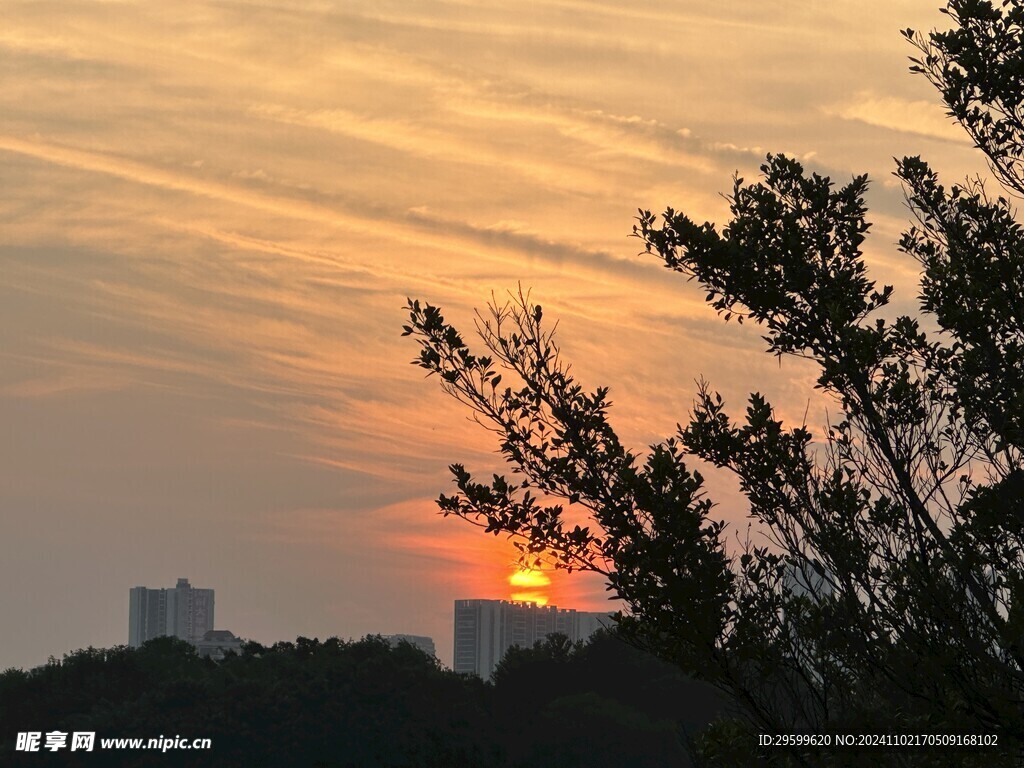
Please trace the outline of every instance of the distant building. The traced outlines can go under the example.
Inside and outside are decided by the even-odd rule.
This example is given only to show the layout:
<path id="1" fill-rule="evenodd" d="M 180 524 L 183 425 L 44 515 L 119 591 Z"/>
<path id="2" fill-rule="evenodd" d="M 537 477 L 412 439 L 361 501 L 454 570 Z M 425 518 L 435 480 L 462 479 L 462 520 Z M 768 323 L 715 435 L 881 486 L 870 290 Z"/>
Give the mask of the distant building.
<path id="1" fill-rule="evenodd" d="M 162 636 L 173 636 L 188 641 L 200 640 L 214 625 L 214 589 L 194 589 L 185 578 L 180 578 L 174 588 L 151 589 L 144 587 L 135 587 L 130 590 L 129 613 L 129 647 L 138 647 L 148 640 Z"/>
<path id="2" fill-rule="evenodd" d="M 574 642 L 586 640 L 598 629 L 612 626 L 611 614 L 580 612 L 573 609 L 560 609 L 556 606 L 544 606 L 529 602 L 476 599 L 455 601 L 453 667 L 455 672 L 478 675 L 486 680 L 490 677 L 509 648 L 515 646 L 528 648 L 552 634 L 561 633 Z"/>
<path id="3" fill-rule="evenodd" d="M 243 641 L 228 630 L 209 630 L 199 639 L 191 641 L 195 647 L 197 653 L 200 657 L 209 658 L 219 661 L 223 659 L 228 651 L 240 652 Z"/>
<path id="4" fill-rule="evenodd" d="M 782 582 L 784 588 L 789 590 L 794 597 L 809 597 L 814 603 L 833 596 L 832 582 L 834 576 L 815 560 L 815 564 L 803 561 L 794 561 L 786 564 Z"/>
<path id="5" fill-rule="evenodd" d="M 431 637 L 403 634 L 395 634 L 382 637 L 389 642 L 392 647 L 396 647 L 403 641 L 408 643 L 421 650 L 430 657 L 436 657 L 436 650 L 434 642 Z"/>

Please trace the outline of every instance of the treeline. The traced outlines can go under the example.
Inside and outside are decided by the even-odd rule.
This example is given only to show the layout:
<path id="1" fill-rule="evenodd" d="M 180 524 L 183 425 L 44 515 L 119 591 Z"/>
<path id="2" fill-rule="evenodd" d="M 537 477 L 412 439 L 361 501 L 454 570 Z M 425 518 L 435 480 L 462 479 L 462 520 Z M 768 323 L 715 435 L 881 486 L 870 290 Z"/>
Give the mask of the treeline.
<path id="1" fill-rule="evenodd" d="M 713 689 L 683 677 L 676 669 L 624 644 L 612 635 L 600 633 L 587 644 L 573 644 L 558 635 L 532 649 L 512 649 L 496 673 L 493 683 L 453 673 L 414 647 L 404 643 L 394 648 L 377 636 L 355 641 L 300 639 L 267 647 L 252 642 L 219 663 L 198 657 L 187 642 L 163 637 L 138 648 L 82 649 L 29 672 L 13 669 L 0 674 L 0 765 L 23 766 L 316 766 L 325 768 L 428 767 L 573 768 L 687 766 L 694 736 L 723 709 Z M 29 753 L 15 750 L 17 732 L 96 732 L 93 752 L 65 749 Z M 102 750 L 100 738 L 211 738 L 211 750 L 173 750 L 163 754 L 142 750 Z"/>

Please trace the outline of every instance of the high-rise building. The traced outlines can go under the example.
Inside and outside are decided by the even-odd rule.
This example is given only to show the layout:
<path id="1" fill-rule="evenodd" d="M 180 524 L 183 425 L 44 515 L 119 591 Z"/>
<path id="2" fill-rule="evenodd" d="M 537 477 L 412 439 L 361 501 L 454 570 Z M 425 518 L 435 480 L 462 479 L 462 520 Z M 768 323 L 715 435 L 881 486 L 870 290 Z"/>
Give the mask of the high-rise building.
<path id="1" fill-rule="evenodd" d="M 824 599 L 831 597 L 833 593 L 832 585 L 834 578 L 830 573 L 819 565 L 820 571 L 811 564 L 802 562 L 791 562 L 784 568 L 782 583 L 784 587 L 789 589 L 793 596 L 810 598 L 814 602 L 819 602 Z"/>
<path id="2" fill-rule="evenodd" d="M 161 636 L 173 636 L 192 642 L 202 639 L 206 633 L 214 628 L 214 590 L 193 588 L 185 578 L 180 578 L 174 588 L 151 589 L 144 587 L 135 587 L 130 590 L 129 613 L 129 646 L 138 647 L 148 640 Z"/>
<path id="3" fill-rule="evenodd" d="M 563 634 L 574 642 L 588 639 L 597 629 L 612 626 L 611 614 L 580 612 L 573 609 L 560 609 L 556 606 L 544 606 L 529 602 L 477 599 L 455 600 L 453 668 L 455 672 L 477 675 L 485 679 L 489 679 L 506 652 L 511 646 L 530 647 L 554 633 Z"/>

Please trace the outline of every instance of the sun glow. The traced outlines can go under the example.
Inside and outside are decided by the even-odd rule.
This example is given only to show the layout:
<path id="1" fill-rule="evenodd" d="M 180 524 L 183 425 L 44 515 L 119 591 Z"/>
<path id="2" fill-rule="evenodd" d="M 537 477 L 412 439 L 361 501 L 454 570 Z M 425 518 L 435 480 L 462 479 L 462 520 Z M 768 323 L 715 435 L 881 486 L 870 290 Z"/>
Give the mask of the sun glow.
<path id="1" fill-rule="evenodd" d="M 528 592 L 514 592 L 510 595 L 512 600 L 518 602 L 530 602 L 542 606 L 547 605 L 548 601 L 547 596 L 537 594 Z"/>
<path id="2" fill-rule="evenodd" d="M 544 588 L 551 584 L 551 578 L 542 570 L 520 568 L 517 572 L 512 574 L 508 580 L 511 587 L 515 588 L 511 595 L 512 600 L 531 602 L 541 605 L 547 605 L 549 598 Z"/>

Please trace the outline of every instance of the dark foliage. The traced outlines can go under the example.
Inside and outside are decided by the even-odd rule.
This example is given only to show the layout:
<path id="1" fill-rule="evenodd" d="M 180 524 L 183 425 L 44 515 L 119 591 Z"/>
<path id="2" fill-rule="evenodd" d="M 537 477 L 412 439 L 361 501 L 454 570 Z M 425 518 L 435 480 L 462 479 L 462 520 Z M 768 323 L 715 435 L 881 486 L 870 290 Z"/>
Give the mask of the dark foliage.
<path id="1" fill-rule="evenodd" d="M 755 184 L 735 179 L 727 225 L 699 224 L 672 208 L 659 217 L 641 210 L 634 233 L 666 267 L 699 284 L 716 313 L 761 327 L 769 355 L 799 357 L 816 366 L 816 387 L 832 398 L 839 414 L 816 439 L 807 425 L 785 426 L 763 394 L 753 393 L 743 416 L 736 420 L 709 385 L 700 386 L 693 410 L 676 434 L 641 454 L 622 446 L 608 419 L 609 389 L 589 390 L 575 380 L 537 306 L 521 293 L 479 315 L 476 328 L 486 350 L 476 354 L 436 307 L 410 300 L 407 333 L 420 343 L 419 364 L 495 434 L 513 475 L 479 482 L 461 465 L 451 466 L 458 493 L 438 499 L 440 510 L 517 540 L 527 564 L 545 558 L 559 567 L 600 572 L 626 607 L 618 628 L 625 636 L 736 697 L 753 732 L 953 733 L 997 735 L 1001 746 L 983 752 L 879 753 L 878 761 L 911 765 L 1015 762 L 1024 734 L 1024 234 L 1009 199 L 1022 189 L 1024 69 L 1021 3 L 953 0 L 944 9 L 956 25 L 950 32 L 904 33 L 922 53 L 912 67 L 936 85 L 953 118 L 962 124 L 985 154 L 1007 194 L 992 198 L 980 181 L 946 188 L 921 158 L 905 157 L 897 166 L 915 221 L 899 245 L 922 269 L 919 316 L 886 316 L 893 288 L 872 283 L 861 250 L 868 230 L 865 175 L 840 186 L 785 156 L 769 155 Z M 689 456 L 735 475 L 764 539 L 729 548 L 698 473 L 687 466 Z M 792 750 L 779 759 L 821 765 L 824 755 Z M 720 731 L 706 754 L 730 755 L 729 739 Z"/>
<path id="2" fill-rule="evenodd" d="M 715 719 L 729 715 L 724 697 L 711 686 L 686 677 L 674 666 L 636 649 L 612 634 L 598 632 L 588 644 L 574 644 L 558 634 L 531 649 L 511 648 L 499 665 L 494 676 L 496 714 L 501 722 L 514 722 L 528 738 L 508 742 L 509 755 L 516 765 L 558 768 L 577 765 L 592 768 L 690 766 L 694 739 Z"/>
<path id="3" fill-rule="evenodd" d="M 626 764 L 640 766 L 687 765 L 688 740 L 712 719 L 719 707 L 713 691 L 682 677 L 677 670 L 604 635 L 589 645 L 568 646 L 557 638 L 530 650 L 515 649 L 502 666 L 496 685 L 450 672 L 409 644 L 392 647 L 374 636 L 357 642 L 299 640 L 265 647 L 249 642 L 241 653 L 218 662 L 197 658 L 189 644 L 168 637 L 154 640 L 135 650 L 124 648 L 81 650 L 30 672 L 9 670 L 0 676 L 0 766 L 287 766 L 329 768 L 459 768 L 589 768 Z M 212 739 L 211 751 L 144 752 L 103 750 L 24 753 L 14 751 L 17 732 L 96 732 L 97 738 L 177 736 Z"/>
<path id="4" fill-rule="evenodd" d="M 394 649 L 377 637 L 356 642 L 299 640 L 265 647 L 249 642 L 241 654 L 218 663 L 197 657 L 189 643 L 162 637 L 138 649 L 82 650 L 28 673 L 11 670 L 0 676 L 0 721 L 4 729 L 0 764 L 34 766 L 42 764 L 144 766 L 162 764 L 206 766 L 438 766 L 485 766 L 501 764 L 487 690 L 481 681 L 454 675 L 406 643 Z M 212 739 L 213 750 L 156 755 L 138 751 L 57 752 L 52 755 L 13 753 L 17 731 L 96 731 L 97 738 L 177 736 Z"/>

